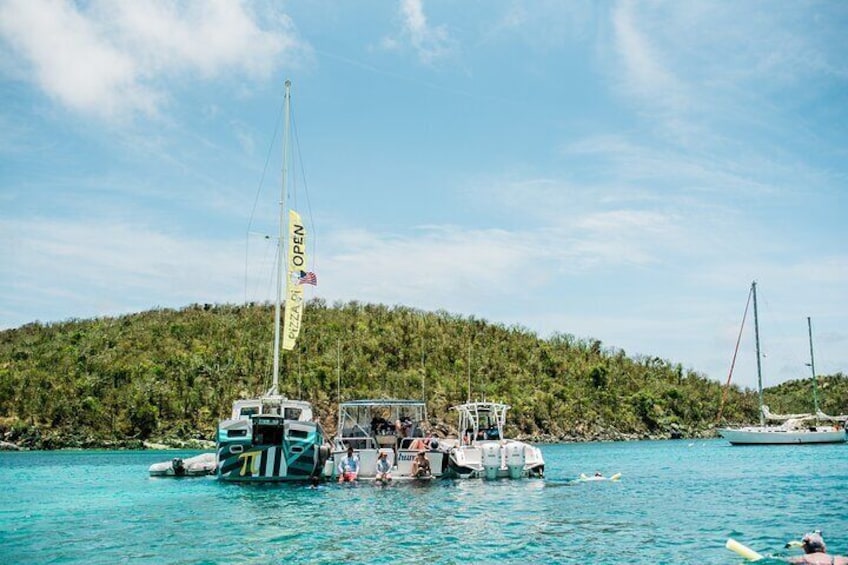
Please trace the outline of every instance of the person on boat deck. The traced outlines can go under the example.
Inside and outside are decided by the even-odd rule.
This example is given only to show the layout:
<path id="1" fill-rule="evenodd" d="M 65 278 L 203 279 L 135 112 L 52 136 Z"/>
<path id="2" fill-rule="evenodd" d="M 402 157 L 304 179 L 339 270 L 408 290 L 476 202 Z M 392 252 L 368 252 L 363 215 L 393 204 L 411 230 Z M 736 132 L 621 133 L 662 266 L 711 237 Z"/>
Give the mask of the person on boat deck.
<path id="1" fill-rule="evenodd" d="M 386 452 L 380 452 L 378 458 L 376 466 L 376 479 L 379 481 L 391 481 L 391 465 L 388 460 Z"/>
<path id="2" fill-rule="evenodd" d="M 354 452 L 353 446 L 349 446 L 347 450 L 347 455 L 343 458 L 338 467 L 339 475 L 338 482 L 352 482 L 356 480 L 359 471 L 360 465 L 358 456 Z"/>
<path id="3" fill-rule="evenodd" d="M 800 543 L 796 542 L 791 542 L 786 546 L 800 545 L 806 555 L 790 558 L 788 562 L 793 563 L 820 565 L 848 565 L 848 557 L 830 555 L 826 553 L 826 546 L 820 532 L 816 531 L 805 535 Z"/>
<path id="4" fill-rule="evenodd" d="M 410 444 L 409 448 L 418 451 L 430 449 L 433 436 L 431 432 L 429 432 L 424 436 L 423 431 L 424 423 L 422 422 L 417 429 L 419 433 L 415 434 L 413 440 Z"/>
<path id="5" fill-rule="evenodd" d="M 412 466 L 412 473 L 413 477 L 418 478 L 429 477 L 431 474 L 431 469 L 429 460 L 426 457 L 425 451 L 419 451 L 414 460 Z"/>

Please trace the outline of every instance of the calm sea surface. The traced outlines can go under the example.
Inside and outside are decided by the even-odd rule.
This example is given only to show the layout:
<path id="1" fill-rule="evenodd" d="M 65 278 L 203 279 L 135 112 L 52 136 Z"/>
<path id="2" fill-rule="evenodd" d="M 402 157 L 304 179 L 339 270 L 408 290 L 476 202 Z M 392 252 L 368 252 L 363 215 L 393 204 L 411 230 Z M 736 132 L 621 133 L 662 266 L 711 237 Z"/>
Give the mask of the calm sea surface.
<path id="1" fill-rule="evenodd" d="M 81 451 L 0 453 L 0 563 L 373 563 L 646 563 L 737 564 L 742 560 L 723 547 L 729 536 L 763 553 L 786 557 L 785 542 L 815 528 L 822 529 L 831 553 L 848 553 L 848 445 L 733 447 L 721 440 L 682 441 L 542 445 L 548 471 L 545 480 L 435 481 L 428 485 L 324 485 L 315 491 L 300 485 L 237 485 L 220 483 L 213 478 L 148 478 L 149 464 L 198 452 L 115 452 Z M 623 473 L 621 482 L 572 482 L 581 472 L 590 473 Z"/>

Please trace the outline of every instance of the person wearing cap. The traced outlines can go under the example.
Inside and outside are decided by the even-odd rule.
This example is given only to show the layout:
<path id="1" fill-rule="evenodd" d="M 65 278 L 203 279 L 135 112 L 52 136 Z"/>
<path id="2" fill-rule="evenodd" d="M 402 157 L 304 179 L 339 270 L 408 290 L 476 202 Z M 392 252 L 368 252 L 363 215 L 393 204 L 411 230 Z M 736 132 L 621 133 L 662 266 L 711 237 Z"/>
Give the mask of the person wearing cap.
<path id="1" fill-rule="evenodd" d="M 431 467 L 428 459 L 427 459 L 425 451 L 422 450 L 417 453 L 412 465 L 412 476 L 416 478 L 425 478 L 431 476 Z"/>
<path id="2" fill-rule="evenodd" d="M 387 482 L 392 480 L 391 473 L 391 465 L 388 460 L 386 452 L 381 451 L 378 456 L 376 467 L 376 480 L 378 481 Z"/>
<path id="3" fill-rule="evenodd" d="M 338 465 L 339 477 L 338 482 L 352 482 L 356 480 L 359 470 L 359 459 L 356 455 L 352 446 L 349 446 L 347 450 L 347 454 Z"/>
<path id="4" fill-rule="evenodd" d="M 787 544 L 787 547 L 795 547 L 800 546 L 804 552 L 804 556 L 794 557 L 789 559 L 790 563 L 818 565 L 848 565 L 848 557 L 830 555 L 826 553 L 826 545 L 820 531 L 816 531 L 807 534 L 802 538 L 801 542 L 794 541 Z"/>

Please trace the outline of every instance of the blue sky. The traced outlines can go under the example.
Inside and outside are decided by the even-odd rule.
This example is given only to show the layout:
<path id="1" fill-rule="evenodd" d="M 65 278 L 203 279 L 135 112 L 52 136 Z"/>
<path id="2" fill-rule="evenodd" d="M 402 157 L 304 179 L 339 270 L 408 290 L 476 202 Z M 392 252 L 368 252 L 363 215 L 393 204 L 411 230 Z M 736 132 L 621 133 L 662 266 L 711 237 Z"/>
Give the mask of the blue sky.
<path id="1" fill-rule="evenodd" d="M 299 151 L 293 172 L 292 200 L 313 228 L 313 258 L 320 285 L 310 292 L 331 302 L 354 300 L 453 312 L 529 329 L 544 337 L 559 332 L 600 339 L 608 347 L 670 360 L 719 380 L 725 380 L 750 283 L 758 280 L 765 384 L 809 376 L 806 316 L 812 316 L 818 373 L 848 372 L 848 41 L 848 4 L 841 2 L 654 2 L 466 1 L 137 2 L 0 0 L 0 327 L 129 313 L 152 308 L 271 299 L 273 247 L 280 177 L 279 117 L 285 78 L 293 81 L 293 110 Z M 752 331 L 748 325 L 733 382 L 755 384 Z"/>

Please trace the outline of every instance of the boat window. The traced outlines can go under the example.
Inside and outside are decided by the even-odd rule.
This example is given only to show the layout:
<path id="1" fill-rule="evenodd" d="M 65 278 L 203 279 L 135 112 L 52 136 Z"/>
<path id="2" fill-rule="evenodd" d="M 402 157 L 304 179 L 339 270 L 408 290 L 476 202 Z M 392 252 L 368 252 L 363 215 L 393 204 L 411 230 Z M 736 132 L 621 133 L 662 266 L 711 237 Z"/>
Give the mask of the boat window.
<path id="1" fill-rule="evenodd" d="M 240 417 L 248 417 L 259 413 L 259 408 L 255 406 L 250 406 L 248 407 L 242 407 L 240 411 Z"/>
<path id="2" fill-rule="evenodd" d="M 247 435 L 247 430 L 245 429 L 233 429 L 227 431 L 227 436 L 230 437 L 243 437 Z"/>
<path id="3" fill-rule="evenodd" d="M 295 439 L 306 439 L 310 433 L 306 430 L 298 429 L 290 428 L 287 433 L 287 437 Z"/>
<path id="4" fill-rule="evenodd" d="M 290 420 L 298 420 L 302 411 L 302 410 L 298 408 L 286 407 L 284 414 L 284 418 Z"/>

